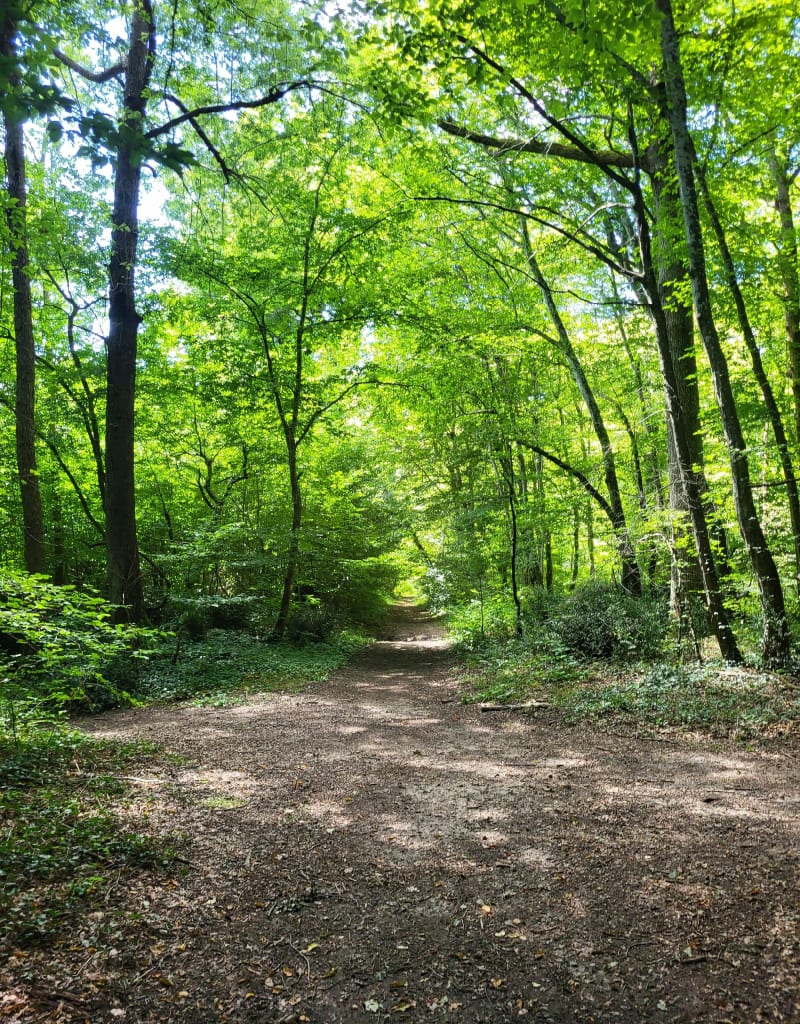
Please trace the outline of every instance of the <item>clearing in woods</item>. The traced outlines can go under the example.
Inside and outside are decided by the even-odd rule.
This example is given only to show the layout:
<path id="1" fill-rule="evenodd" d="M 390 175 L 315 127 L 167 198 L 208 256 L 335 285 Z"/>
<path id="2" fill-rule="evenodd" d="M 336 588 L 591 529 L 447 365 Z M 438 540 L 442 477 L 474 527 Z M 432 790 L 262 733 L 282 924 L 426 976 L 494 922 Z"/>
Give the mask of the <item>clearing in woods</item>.
<path id="1" fill-rule="evenodd" d="M 710 1022 L 800 1021 L 800 950 L 798 890 L 798 769 L 795 745 L 786 742 L 752 751 L 706 739 L 638 736 L 620 727 L 568 726 L 554 709 L 485 713 L 458 700 L 458 665 L 436 623 L 408 608 L 399 610 L 387 638 L 363 651 L 350 666 L 300 695 L 262 695 L 230 708 L 175 707 L 99 715 L 85 725 L 95 736 L 153 740 L 180 759 L 157 759 L 131 778 L 136 794 L 127 811 L 140 829 L 172 835 L 182 859 L 173 878 L 140 874 L 108 894 L 108 902 L 134 912 L 103 945 L 65 941 L 47 973 L 33 954 L 27 965 L 38 1015 L 21 1019 L 149 1022 L 291 1022 L 375 1024 L 386 1021 L 536 1022 Z"/>

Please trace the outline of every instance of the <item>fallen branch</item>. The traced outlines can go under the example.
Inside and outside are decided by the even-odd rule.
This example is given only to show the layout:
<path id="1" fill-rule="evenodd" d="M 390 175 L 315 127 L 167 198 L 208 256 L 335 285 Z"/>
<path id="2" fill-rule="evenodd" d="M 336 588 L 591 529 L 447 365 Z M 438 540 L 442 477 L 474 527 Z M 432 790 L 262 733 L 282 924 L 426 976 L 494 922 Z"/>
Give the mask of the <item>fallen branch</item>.
<path id="1" fill-rule="evenodd" d="M 478 705 L 480 711 L 484 712 L 501 711 L 512 711 L 551 706 L 548 701 L 531 701 L 527 702 L 512 704 L 508 703 L 504 704 L 482 704 Z"/>

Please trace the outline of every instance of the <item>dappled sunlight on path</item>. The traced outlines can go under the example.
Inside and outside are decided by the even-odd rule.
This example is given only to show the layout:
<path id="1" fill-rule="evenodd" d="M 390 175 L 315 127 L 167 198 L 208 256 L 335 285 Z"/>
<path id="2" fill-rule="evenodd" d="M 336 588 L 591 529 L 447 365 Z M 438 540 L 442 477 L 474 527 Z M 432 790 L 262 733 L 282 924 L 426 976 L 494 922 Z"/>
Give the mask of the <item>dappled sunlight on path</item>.
<path id="1" fill-rule="evenodd" d="M 616 735 L 587 727 L 566 728 L 552 709 L 486 714 L 457 700 L 458 663 L 436 623 L 410 617 L 405 633 L 377 642 L 331 679 L 299 695 L 267 695 L 225 710 L 190 707 L 107 714 L 89 724 L 97 735 L 158 740 L 187 760 L 142 779 L 136 812 L 179 832 L 194 870 L 181 884 L 198 895 L 191 911 L 167 911 L 208 964 L 205 994 L 185 988 L 183 1020 L 201 1020 L 207 994 L 236 1006 L 229 1019 L 375 1023 L 394 1010 L 406 1019 L 596 1021 L 800 1020 L 797 888 L 800 772 L 791 754 L 720 749 L 676 739 Z M 231 994 L 244 961 L 257 964 L 258 979 L 247 977 L 248 1000 Z M 142 1020 L 169 1018 L 169 991 Z M 286 943 L 305 952 L 307 963 L 287 963 Z M 213 884 L 215 903 L 201 893 Z"/>

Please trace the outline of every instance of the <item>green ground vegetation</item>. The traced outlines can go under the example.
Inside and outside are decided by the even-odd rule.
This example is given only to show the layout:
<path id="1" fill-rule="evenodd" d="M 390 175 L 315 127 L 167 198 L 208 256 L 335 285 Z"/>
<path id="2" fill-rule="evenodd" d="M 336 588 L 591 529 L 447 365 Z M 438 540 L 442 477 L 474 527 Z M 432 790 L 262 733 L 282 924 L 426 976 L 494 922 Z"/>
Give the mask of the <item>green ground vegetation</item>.
<path id="1" fill-rule="evenodd" d="M 234 703 L 255 692 L 295 692 L 344 663 L 367 639 L 363 629 L 343 628 L 308 609 L 293 619 L 292 641 L 267 642 L 253 619 L 238 618 L 225 629 L 213 625 L 219 608 L 179 608 L 168 628 L 132 628 L 111 623 L 113 610 L 103 599 L 36 577 L 6 572 L 0 582 L 6 600 L 0 611 L 0 894 L 0 953 L 55 941 L 77 916 L 104 905 L 104 893 L 128 873 L 146 870 L 166 873 L 174 868 L 172 851 L 132 825 L 123 812 L 130 794 L 123 770 L 165 756 L 147 745 L 128 745 L 96 740 L 69 727 L 73 716 L 112 708 L 181 701 L 218 706 Z"/>
<path id="2" fill-rule="evenodd" d="M 104 891 L 119 882 L 120 876 L 145 869 L 163 872 L 171 870 L 174 855 L 165 845 L 134 829 L 118 815 L 125 802 L 128 787 L 119 779 L 120 769 L 152 756 L 154 751 L 142 745 L 138 746 L 96 741 L 56 725 L 50 728 L 23 726 L 14 737 L 0 733 L 0 955 L 14 949 L 53 941 L 86 908 L 102 904 Z"/>
<path id="3" fill-rule="evenodd" d="M 681 640 L 663 599 L 637 600 L 611 586 L 592 586 L 560 599 L 543 595 L 533 604 L 522 635 L 516 635 L 514 609 L 508 602 L 484 610 L 482 630 L 480 609 L 475 603 L 450 614 L 451 630 L 469 666 L 464 701 L 516 704 L 545 703 L 561 710 L 567 723 L 585 719 L 617 719 L 641 728 L 700 732 L 749 742 L 794 730 L 800 720 L 800 687 L 795 671 L 769 672 L 755 666 L 729 666 L 712 656 L 700 659 Z"/>

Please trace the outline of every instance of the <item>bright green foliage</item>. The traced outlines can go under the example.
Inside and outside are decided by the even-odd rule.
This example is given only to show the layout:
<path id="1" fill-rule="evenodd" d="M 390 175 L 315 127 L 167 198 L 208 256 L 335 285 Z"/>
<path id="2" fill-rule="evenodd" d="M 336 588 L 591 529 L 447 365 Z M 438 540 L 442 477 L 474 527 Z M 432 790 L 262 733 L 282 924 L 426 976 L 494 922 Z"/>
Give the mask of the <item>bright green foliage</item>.
<path id="1" fill-rule="evenodd" d="M 51 718 L 68 709 L 91 708 L 130 701 L 129 694 L 117 689 L 110 677 L 110 670 L 116 660 L 146 658 L 146 643 L 152 644 L 157 635 L 151 630 L 111 625 L 110 607 L 102 598 L 79 592 L 68 586 L 57 587 L 43 578 L 6 571 L 0 574 L 0 711 L 2 727 L 15 736 L 22 722 Z"/>
<path id="2" fill-rule="evenodd" d="M 614 662 L 656 660 L 669 654 L 668 643 L 673 637 L 674 629 L 663 600 L 650 596 L 635 598 L 616 587 L 593 582 L 565 595 L 554 595 L 539 587 L 526 592 L 523 612 L 526 629 L 530 634 L 530 644 L 544 649 L 547 658 L 558 660 L 562 654 L 572 659 L 591 661 L 599 659 Z M 514 611 L 508 598 L 496 597 L 482 601 L 476 599 L 453 610 L 447 621 L 457 642 L 467 649 L 479 650 L 488 642 L 503 642 L 511 637 L 514 629 Z"/>
<path id="3" fill-rule="evenodd" d="M 140 152 L 146 159 L 145 183 L 164 203 L 141 208 L 137 304 L 140 315 L 136 408 L 136 498 L 146 604 L 153 621 L 176 627 L 181 642 L 173 676 L 151 686 L 149 667 L 138 680 L 120 651 L 106 673 L 100 651 L 83 656 L 94 613 L 77 595 L 102 583 L 109 170 L 101 167 L 117 137 L 118 80 L 88 81 L 52 57 L 55 46 L 94 71 L 114 66 L 128 45 L 117 5 L 34 4 L 18 47 L 27 91 L 53 86 L 76 103 L 29 104 L 29 228 L 37 353 L 37 445 L 52 579 L 73 584 L 59 655 L 12 657 L 7 696 L 29 686 L 52 706 L 84 692 L 97 701 L 97 671 L 119 691 L 186 695 L 214 690 L 201 662 L 203 643 L 223 644 L 215 629 L 250 631 L 239 656 L 264 664 L 254 638 L 270 632 L 289 576 L 295 591 L 284 634 L 294 642 L 330 638 L 347 622 L 376 623 L 396 584 L 409 581 L 438 607 L 447 607 L 465 644 L 549 622 L 548 657 L 662 657 L 671 567 L 694 550 L 667 441 L 663 374 L 649 305 L 641 290 L 642 250 L 632 195 L 640 186 L 659 273 L 686 262 L 684 227 L 659 190 L 676 200 L 660 86 L 659 14 L 651 0 L 570 0 L 389 2 L 319 14 L 260 0 L 212 9 L 182 2 L 156 11 L 157 53 Z M 791 311 L 792 234 L 775 212 L 775 164 L 797 209 L 797 35 L 791 3 L 683 4 L 677 12 L 693 138 L 728 243 L 766 373 L 787 428 L 790 464 L 798 458 L 786 325 Z M 787 592 L 797 574 L 781 462 L 711 223 L 703 223 L 715 315 L 731 375 L 761 518 Z M 724 592 L 745 649 L 758 644 L 758 591 L 737 526 L 728 456 L 708 365 L 698 356 L 697 463 L 702 455 Z M 11 565 L 20 549 L 14 458 L 12 344 L 2 343 L 0 541 Z M 277 103 L 182 119 L 182 112 L 303 80 Z M 619 594 L 621 537 L 631 546 L 648 596 L 637 604 Z M 701 647 L 707 625 L 692 594 L 683 603 L 682 644 Z M 0 334 L 13 338 L 7 265 L 0 266 Z M 611 522 L 608 466 L 613 459 L 625 528 Z M 94 638 L 108 653 L 117 649 L 105 623 Z M 689 280 L 677 273 L 674 294 L 690 302 Z M 544 298 L 542 279 L 550 289 L 563 333 Z M 220 689 L 239 685 L 233 670 Z"/>

